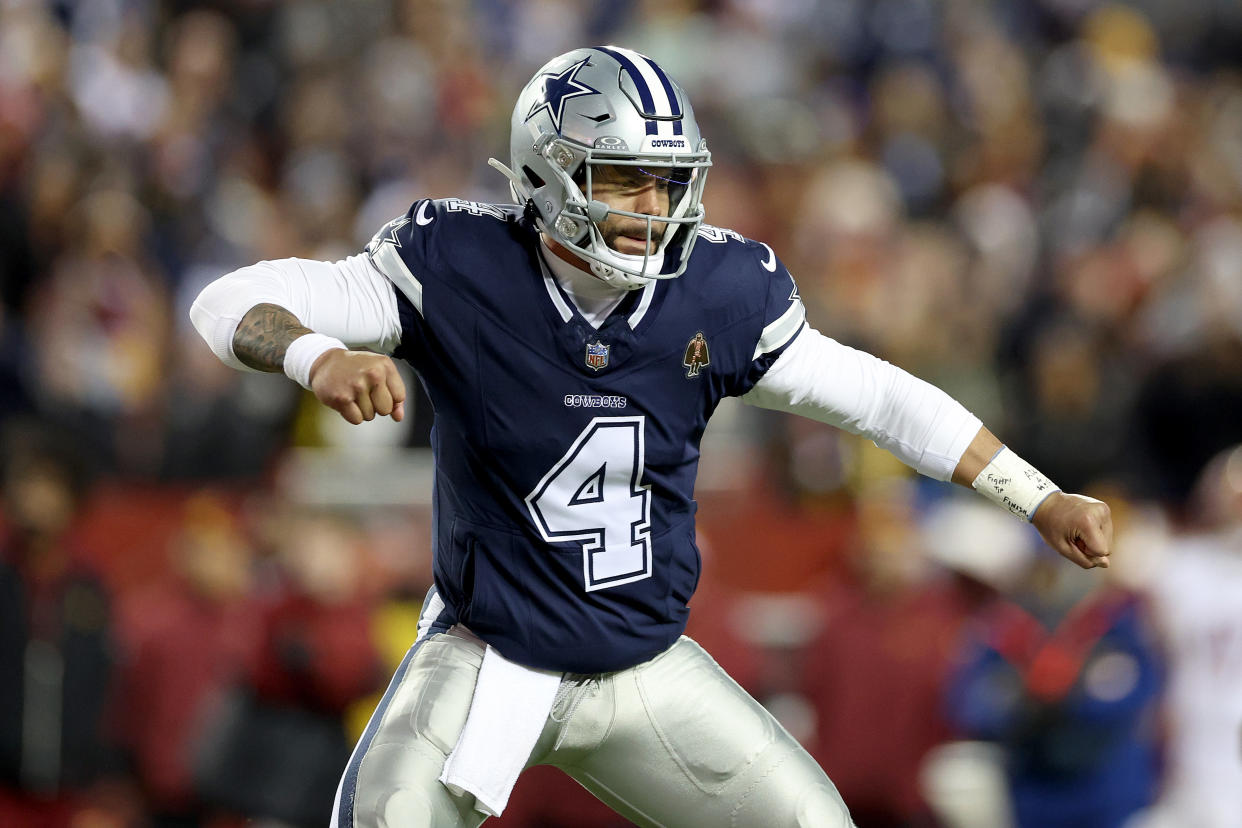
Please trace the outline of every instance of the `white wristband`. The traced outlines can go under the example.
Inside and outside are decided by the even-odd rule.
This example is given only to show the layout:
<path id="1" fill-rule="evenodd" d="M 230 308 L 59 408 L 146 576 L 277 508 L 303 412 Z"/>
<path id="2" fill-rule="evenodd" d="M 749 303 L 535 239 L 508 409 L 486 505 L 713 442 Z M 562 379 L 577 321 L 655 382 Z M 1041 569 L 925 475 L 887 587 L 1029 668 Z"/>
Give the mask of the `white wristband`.
<path id="1" fill-rule="evenodd" d="M 298 337 L 288 346 L 284 359 L 284 371 L 286 375 L 297 382 L 310 391 L 310 371 L 316 360 L 328 350 L 337 349 L 348 350 L 347 346 L 338 339 L 318 333 L 309 333 Z"/>
<path id="2" fill-rule="evenodd" d="M 1006 447 L 1002 447 L 975 479 L 972 484 L 973 488 L 981 494 L 1017 516 L 1030 521 L 1040 504 L 1051 494 L 1060 490 L 1047 477 Z"/>

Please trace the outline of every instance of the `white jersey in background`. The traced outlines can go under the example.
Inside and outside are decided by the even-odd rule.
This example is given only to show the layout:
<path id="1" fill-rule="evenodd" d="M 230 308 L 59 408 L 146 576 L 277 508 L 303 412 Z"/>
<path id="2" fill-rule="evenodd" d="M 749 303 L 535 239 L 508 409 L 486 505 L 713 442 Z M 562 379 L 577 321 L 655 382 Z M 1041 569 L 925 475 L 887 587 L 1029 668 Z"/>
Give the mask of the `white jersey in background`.
<path id="1" fill-rule="evenodd" d="M 1237 828 L 1242 825 L 1242 530 L 1228 535 L 1205 535 L 1174 539 L 1165 566 L 1159 569 L 1149 588 L 1167 641 L 1169 672 L 1167 697 L 1168 741 L 1165 789 L 1149 823 L 1154 828 Z"/>

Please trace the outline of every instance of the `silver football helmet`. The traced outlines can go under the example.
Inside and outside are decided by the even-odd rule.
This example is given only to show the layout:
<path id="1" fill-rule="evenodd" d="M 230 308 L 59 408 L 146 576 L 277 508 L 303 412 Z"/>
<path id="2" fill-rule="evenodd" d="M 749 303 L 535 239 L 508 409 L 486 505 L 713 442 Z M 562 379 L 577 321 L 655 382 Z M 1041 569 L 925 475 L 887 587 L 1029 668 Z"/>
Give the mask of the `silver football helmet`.
<path id="1" fill-rule="evenodd" d="M 577 49 L 550 60 L 524 88 L 514 108 L 511 125 L 511 169 L 493 158 L 488 162 L 507 176 L 517 203 L 533 206 L 538 229 L 589 263 L 592 272 L 603 281 L 629 289 L 641 288 L 654 279 L 674 278 L 684 271 L 704 215 L 701 199 L 710 157 L 685 93 L 652 59 L 619 46 Z M 652 177 L 668 192 L 669 216 L 656 216 L 617 209 L 593 196 L 593 183 L 605 166 L 630 168 L 639 179 Z M 610 215 L 645 221 L 647 245 L 643 254 L 625 254 L 608 245 L 600 228 Z"/>

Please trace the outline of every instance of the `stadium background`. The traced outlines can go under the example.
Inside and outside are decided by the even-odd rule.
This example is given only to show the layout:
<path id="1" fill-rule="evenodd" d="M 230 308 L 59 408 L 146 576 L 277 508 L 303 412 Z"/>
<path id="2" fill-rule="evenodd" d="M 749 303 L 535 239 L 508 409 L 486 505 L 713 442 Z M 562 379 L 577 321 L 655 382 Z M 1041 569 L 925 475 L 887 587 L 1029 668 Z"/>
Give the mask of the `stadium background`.
<path id="1" fill-rule="evenodd" d="M 653 56 L 687 89 L 715 159 L 705 195 L 709 222 L 769 242 L 793 271 L 813 324 L 838 340 L 867 349 L 948 390 L 1061 486 L 1109 498 L 1119 525 L 1118 561 L 1108 574 L 1049 569 L 1033 535 L 929 481 L 918 481 L 871 445 L 810 422 L 729 405 L 708 430 L 698 497 L 706 567 L 691 631 L 815 753 L 841 787 L 861 826 L 1002 825 L 1012 797 L 1025 824 L 1071 824 L 1038 809 L 1100 803 L 1118 820 L 1152 799 L 1161 804 L 1133 825 L 1242 825 L 1238 698 L 1242 697 L 1242 600 L 1199 601 L 1176 553 L 1190 542 L 1211 561 L 1203 581 L 1227 583 L 1242 557 L 1242 394 L 1242 5 L 1226 0 L 1116 4 L 1081 0 L 721 0 L 642 2 L 319 0 L 0 0 L 0 418 L 5 428 L 0 670 L 0 825 L 321 824 L 322 781 L 364 719 L 408 640 L 430 569 L 425 403 L 404 423 L 348 428 L 283 377 L 236 374 L 218 363 L 188 324 L 187 307 L 207 280 L 260 258 L 349 256 L 417 196 L 507 200 L 504 182 L 484 162 L 506 154 L 510 106 L 522 84 L 549 56 L 583 44 L 618 42 Z M 976 688 L 965 685 L 1000 603 L 1018 604 L 1052 627 L 1103 594 L 1134 599 L 1135 625 L 1113 631 L 1124 662 L 1082 657 L 1061 697 L 1032 689 L 1031 670 L 1003 664 Z M 500 826 L 609 825 L 615 821 L 555 773 L 525 778 Z M 1208 630 L 1209 684 L 1193 692 L 1189 638 Z M 1031 741 L 1032 721 L 1046 734 L 1092 729 L 1115 755 L 1073 742 Z M 1019 778 L 1034 766 L 1040 788 L 1003 790 L 998 762 Z M 1217 609 L 1198 626 L 1178 620 L 1183 604 Z"/>

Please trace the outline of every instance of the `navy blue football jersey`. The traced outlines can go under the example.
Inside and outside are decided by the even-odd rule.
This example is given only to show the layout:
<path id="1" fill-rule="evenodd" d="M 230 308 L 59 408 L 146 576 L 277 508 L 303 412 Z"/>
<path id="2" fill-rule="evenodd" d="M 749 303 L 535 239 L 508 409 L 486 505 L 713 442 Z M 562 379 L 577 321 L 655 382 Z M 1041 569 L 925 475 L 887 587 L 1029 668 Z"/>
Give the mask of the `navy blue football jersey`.
<path id="1" fill-rule="evenodd" d="M 402 342 L 394 354 L 414 366 L 435 409 L 432 445 L 435 457 L 433 516 L 435 584 L 451 615 L 511 660 L 538 668 L 585 673 L 623 669 L 653 657 L 671 645 L 683 631 L 700 570 L 693 494 L 701 436 L 721 398 L 746 393 L 804 327 L 804 310 L 792 278 L 768 246 L 704 225 L 685 273 L 631 292 L 597 330 L 583 318 L 545 265 L 536 230 L 516 207 L 446 199 L 420 201 L 378 233 L 366 248 L 372 260 L 396 285 L 402 325 Z"/>

